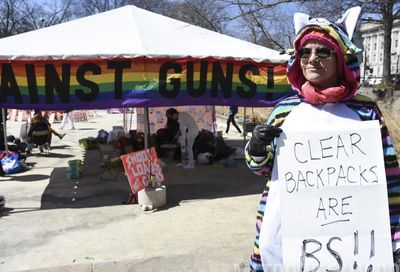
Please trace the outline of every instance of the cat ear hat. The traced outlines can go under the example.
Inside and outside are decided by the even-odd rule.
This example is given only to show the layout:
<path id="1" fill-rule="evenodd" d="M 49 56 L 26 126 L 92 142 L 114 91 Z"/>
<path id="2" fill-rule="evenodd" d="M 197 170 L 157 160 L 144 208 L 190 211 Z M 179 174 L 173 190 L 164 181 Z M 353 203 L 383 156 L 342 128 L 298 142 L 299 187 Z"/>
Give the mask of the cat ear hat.
<path id="1" fill-rule="evenodd" d="M 338 59 L 338 69 L 339 81 L 344 82 L 349 90 L 344 100 L 349 99 L 355 95 L 359 87 L 360 70 L 356 54 L 362 51 L 355 46 L 351 40 L 362 8 L 357 6 L 347 10 L 343 16 L 335 23 L 322 18 L 312 18 L 308 15 L 303 13 L 298 13 L 294 14 L 294 23 L 296 36 L 294 42 L 294 53 L 288 62 L 287 75 L 289 82 L 296 91 L 300 94 L 300 89 L 306 80 L 303 75 L 300 64 L 300 60 L 297 56 L 297 52 L 307 41 L 312 39 L 320 41 L 326 44 L 335 51 Z"/>

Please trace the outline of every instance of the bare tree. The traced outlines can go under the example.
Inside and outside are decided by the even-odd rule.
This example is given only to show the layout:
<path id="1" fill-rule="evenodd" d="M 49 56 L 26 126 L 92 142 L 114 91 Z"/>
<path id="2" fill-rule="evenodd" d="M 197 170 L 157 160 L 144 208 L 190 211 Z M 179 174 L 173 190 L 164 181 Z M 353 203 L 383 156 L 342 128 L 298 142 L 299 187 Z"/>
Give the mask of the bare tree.
<path id="1" fill-rule="evenodd" d="M 53 25 L 68 21 L 74 18 L 73 8 L 74 6 L 75 0 L 69 0 L 53 1 L 40 5 L 36 3 L 26 2 L 28 1 L 24 0 L 21 8 L 21 12 L 24 16 L 29 22 L 33 29 L 38 29 L 43 27 L 47 27 Z"/>
<path id="2" fill-rule="evenodd" d="M 21 8 L 24 4 L 23 0 L 4 0 L 0 2 L 0 37 L 4 37 L 12 35 L 26 31 L 30 29 L 31 27 L 27 21 L 25 20 L 24 16 L 21 12 Z"/>
<path id="3" fill-rule="evenodd" d="M 73 17 L 72 8 L 74 0 L 51 1 L 50 4 L 44 4 L 40 5 L 34 2 L 25 0 L 4 0 L 0 2 L 0 37 L 4 37 L 40 28 L 56 24 L 70 20 Z"/>
<path id="4" fill-rule="evenodd" d="M 75 11 L 76 15 L 80 17 L 95 14 L 117 8 L 127 5 L 134 5 L 141 8 L 159 13 L 163 13 L 167 3 L 163 0 L 76 0 Z"/>
<path id="5" fill-rule="evenodd" d="M 231 15 L 230 20 L 241 26 L 242 32 L 248 34 L 246 38 L 255 43 L 279 50 L 285 49 L 290 47 L 294 35 L 292 15 L 292 10 L 287 8 L 290 4 L 293 10 L 294 5 L 305 2 L 305 0 L 276 0 L 272 1 L 266 0 L 219 0 L 228 6 L 231 11 Z"/>
<path id="6" fill-rule="evenodd" d="M 400 1 L 392 0 L 370 0 L 366 2 L 362 1 L 353 1 L 358 4 L 362 5 L 365 14 L 370 16 L 364 18 L 365 21 L 370 22 L 374 22 L 379 24 L 383 30 L 384 43 L 383 60 L 383 83 L 387 86 L 390 82 L 391 50 L 391 36 L 393 25 L 394 20 L 400 19 L 400 7 L 399 5 Z"/>
<path id="7" fill-rule="evenodd" d="M 340 0 L 336 1 L 326 0 L 300 0 L 298 1 L 290 0 L 218 0 L 229 5 L 232 11 L 231 21 L 239 21 L 242 28 L 246 29 L 249 34 L 247 38 L 256 43 L 278 49 L 284 48 L 290 46 L 293 30 L 293 26 L 287 23 L 292 21 L 278 7 L 293 5 L 297 5 L 297 11 L 302 11 L 308 14 L 312 17 L 323 17 L 334 21 L 350 7 L 358 6 L 362 6 L 362 17 L 364 21 L 374 22 L 380 25 L 384 34 L 383 76 L 384 83 L 388 84 L 390 80 L 391 40 L 391 34 L 394 20 L 400 19 L 400 0 Z"/>
<path id="8" fill-rule="evenodd" d="M 241 16 L 242 21 L 244 22 L 251 34 L 251 38 L 252 42 L 272 48 L 279 50 L 283 50 L 289 46 L 292 40 L 293 34 L 293 23 L 288 13 L 278 5 L 267 8 L 261 8 L 263 4 L 259 3 L 252 6 L 247 4 L 245 5 L 238 0 L 237 1 L 237 6 Z M 285 20 L 282 18 L 288 18 Z"/>
<path id="9" fill-rule="evenodd" d="M 325 18 L 331 21 L 336 21 L 345 11 L 347 6 L 345 2 L 349 2 L 342 0 L 333 1 L 327 0 L 309 0 L 305 1 L 301 7 L 301 11 L 302 11 L 314 18 L 320 17 Z"/>
<path id="10" fill-rule="evenodd" d="M 168 9 L 163 13 L 166 15 L 173 18 L 195 25 L 212 30 L 217 32 L 224 33 L 226 32 L 227 14 L 225 7 L 222 3 L 218 1 L 206 0 L 185 0 L 181 2 L 171 2 Z"/>

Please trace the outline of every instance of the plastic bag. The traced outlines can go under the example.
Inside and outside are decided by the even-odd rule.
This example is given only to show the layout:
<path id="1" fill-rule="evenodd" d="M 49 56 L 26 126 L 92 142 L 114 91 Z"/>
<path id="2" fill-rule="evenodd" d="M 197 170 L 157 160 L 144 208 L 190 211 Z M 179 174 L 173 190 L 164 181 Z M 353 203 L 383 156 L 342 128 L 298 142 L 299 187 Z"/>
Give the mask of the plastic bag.
<path id="1" fill-rule="evenodd" d="M 24 169 L 23 165 L 22 164 L 19 160 L 19 156 L 17 153 L 13 153 L 13 154 L 3 157 L 3 159 L 1 161 L 3 169 L 5 173 L 6 174 L 10 174 L 22 172 Z"/>

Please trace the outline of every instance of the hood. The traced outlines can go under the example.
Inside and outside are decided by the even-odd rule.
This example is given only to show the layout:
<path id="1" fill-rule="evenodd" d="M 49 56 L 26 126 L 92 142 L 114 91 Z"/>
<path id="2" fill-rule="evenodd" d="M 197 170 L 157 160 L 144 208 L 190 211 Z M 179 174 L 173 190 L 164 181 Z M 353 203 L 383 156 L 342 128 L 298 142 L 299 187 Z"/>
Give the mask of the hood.
<path id="1" fill-rule="evenodd" d="M 303 75 L 300 64 L 300 60 L 297 56 L 296 52 L 300 49 L 300 42 L 303 36 L 313 30 L 317 30 L 323 32 L 329 36 L 336 44 L 334 49 L 338 58 L 338 71 L 341 75 L 338 80 L 342 82 L 344 81 L 348 89 L 347 96 L 342 100 L 347 100 L 353 97 L 356 93 L 359 87 L 360 73 L 360 68 L 356 54 L 362 51 L 352 43 L 351 38 L 361 9 L 358 6 L 347 11 L 341 20 L 336 23 L 334 23 L 322 18 L 316 18 L 312 19 L 308 15 L 300 13 L 295 13 L 295 27 L 297 35 L 296 36 L 293 44 L 294 48 L 294 52 L 289 61 L 287 68 L 287 74 L 288 80 L 294 90 L 300 95 L 300 88 L 306 81 Z"/>

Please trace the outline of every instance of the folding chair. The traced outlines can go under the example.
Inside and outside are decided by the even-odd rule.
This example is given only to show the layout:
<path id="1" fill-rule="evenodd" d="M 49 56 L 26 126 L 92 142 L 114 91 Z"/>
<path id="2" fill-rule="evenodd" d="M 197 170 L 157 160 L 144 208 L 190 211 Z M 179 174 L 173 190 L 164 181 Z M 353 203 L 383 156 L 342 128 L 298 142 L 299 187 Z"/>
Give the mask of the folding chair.
<path id="1" fill-rule="evenodd" d="M 116 146 L 105 144 L 98 144 L 97 147 L 100 156 L 103 164 L 104 166 L 104 170 L 101 175 L 100 178 L 104 180 L 116 180 L 120 172 L 123 172 L 124 170 L 120 157 L 115 147 Z M 104 177 L 107 172 L 111 177 L 111 178 L 112 179 Z"/>
<path id="2" fill-rule="evenodd" d="M 32 149 L 32 145 L 36 146 L 39 148 L 40 152 L 44 152 L 43 151 L 47 154 L 49 154 L 50 144 L 49 139 L 51 138 L 49 137 L 51 132 L 48 130 L 37 130 L 32 132 L 31 141 L 31 145 L 30 149 Z"/>

